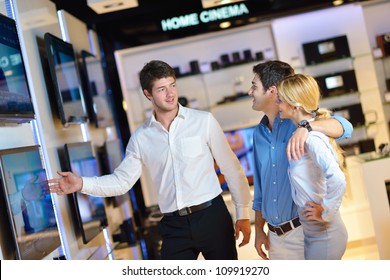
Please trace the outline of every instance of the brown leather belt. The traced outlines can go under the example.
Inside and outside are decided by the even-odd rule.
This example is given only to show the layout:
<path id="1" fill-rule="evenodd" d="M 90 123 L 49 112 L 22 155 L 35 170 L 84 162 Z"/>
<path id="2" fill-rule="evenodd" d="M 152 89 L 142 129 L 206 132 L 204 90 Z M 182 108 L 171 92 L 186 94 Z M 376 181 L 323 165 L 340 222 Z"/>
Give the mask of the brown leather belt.
<path id="1" fill-rule="evenodd" d="M 269 230 L 275 233 L 279 236 L 280 236 L 290 231 L 295 228 L 299 227 L 301 224 L 299 220 L 299 217 L 296 218 L 288 222 L 278 226 L 272 226 L 272 225 L 268 223 L 268 226 Z"/>

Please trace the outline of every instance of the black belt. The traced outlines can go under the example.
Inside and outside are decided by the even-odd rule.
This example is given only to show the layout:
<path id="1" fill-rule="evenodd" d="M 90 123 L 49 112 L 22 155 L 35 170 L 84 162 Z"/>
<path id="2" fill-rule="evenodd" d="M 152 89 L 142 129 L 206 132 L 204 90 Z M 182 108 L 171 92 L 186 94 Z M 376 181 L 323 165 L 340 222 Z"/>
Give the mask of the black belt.
<path id="1" fill-rule="evenodd" d="M 211 206 L 214 199 L 210 200 L 201 204 L 183 208 L 175 211 L 174 212 L 166 213 L 162 214 L 165 216 L 185 216 L 196 212 L 207 208 Z"/>
<path id="2" fill-rule="evenodd" d="M 269 230 L 275 233 L 279 236 L 280 236 L 290 231 L 295 228 L 299 227 L 301 224 L 299 220 L 299 217 L 296 218 L 288 222 L 278 226 L 272 226 L 272 225 L 268 223 L 268 226 Z"/>

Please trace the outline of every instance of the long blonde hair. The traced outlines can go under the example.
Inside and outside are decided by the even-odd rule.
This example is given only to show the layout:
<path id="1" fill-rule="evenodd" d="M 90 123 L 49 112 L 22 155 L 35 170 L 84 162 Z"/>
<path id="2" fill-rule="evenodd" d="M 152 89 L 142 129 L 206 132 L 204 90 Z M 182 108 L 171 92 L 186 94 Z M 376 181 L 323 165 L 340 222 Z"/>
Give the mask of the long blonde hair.
<path id="1" fill-rule="evenodd" d="M 325 108 L 319 108 L 320 90 L 317 81 L 311 76 L 303 74 L 295 74 L 282 80 L 277 87 L 278 89 L 279 98 L 283 99 L 287 103 L 292 106 L 302 108 L 307 113 L 312 115 L 316 120 L 327 119 L 331 117 L 331 111 Z M 345 159 L 343 150 L 334 138 L 329 137 L 329 143 L 336 152 L 341 170 L 345 173 Z"/>

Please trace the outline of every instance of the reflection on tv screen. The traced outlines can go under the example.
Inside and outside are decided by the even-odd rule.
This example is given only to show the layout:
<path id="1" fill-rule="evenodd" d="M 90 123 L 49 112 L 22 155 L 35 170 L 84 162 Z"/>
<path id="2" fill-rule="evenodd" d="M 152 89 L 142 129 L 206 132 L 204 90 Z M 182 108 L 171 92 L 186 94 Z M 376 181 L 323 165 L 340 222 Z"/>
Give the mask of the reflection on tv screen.
<path id="1" fill-rule="evenodd" d="M 40 155 L 37 145 L 30 148 L 24 148 L 24 150 L 12 149 L 2 155 L 0 150 L 2 169 L 2 176 L 12 227 L 16 242 L 17 248 L 17 257 L 21 259 L 41 259 L 59 247 L 60 241 L 52 200 L 48 189 L 46 173 L 42 166 Z"/>
<path id="2" fill-rule="evenodd" d="M 237 157 L 240 162 L 246 176 L 248 180 L 249 184 L 253 184 L 253 137 L 254 127 L 248 127 L 235 130 L 225 131 L 225 136 L 231 148 Z M 219 167 L 216 164 L 216 171 L 223 190 L 228 190 L 228 185 L 220 171 Z"/>
<path id="3" fill-rule="evenodd" d="M 93 220 L 106 220 L 106 215 L 104 205 L 104 198 L 100 197 L 91 196 L 78 192 L 77 197 L 78 204 L 81 217 L 83 223 L 89 222 Z M 96 160 L 94 157 L 71 161 L 71 165 L 72 171 L 83 176 L 90 177 L 95 176 L 99 176 L 99 172 Z"/>
<path id="4" fill-rule="evenodd" d="M 78 192 L 72 194 L 71 199 L 74 206 L 73 210 L 84 242 L 86 244 L 102 231 L 105 226 L 107 226 L 107 219 L 105 210 L 104 197 L 91 196 Z M 95 157 L 94 156 L 91 142 L 78 142 L 78 143 L 65 144 L 65 149 L 69 164 L 66 168 L 79 175 L 87 177 L 100 176 L 100 171 Z"/>

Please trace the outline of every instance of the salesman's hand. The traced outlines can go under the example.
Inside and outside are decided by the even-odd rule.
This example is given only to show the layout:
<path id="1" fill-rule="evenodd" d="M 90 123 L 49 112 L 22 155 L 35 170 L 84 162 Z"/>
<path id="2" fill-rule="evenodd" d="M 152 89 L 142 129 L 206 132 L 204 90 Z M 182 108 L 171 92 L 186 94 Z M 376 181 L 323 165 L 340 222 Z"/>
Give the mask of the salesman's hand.
<path id="1" fill-rule="evenodd" d="M 83 182 L 81 177 L 71 172 L 65 172 L 57 171 L 58 175 L 62 176 L 62 178 L 56 179 L 52 179 L 48 180 L 49 187 L 51 193 L 55 193 L 58 195 L 63 195 L 73 193 L 81 190 Z"/>
<path id="2" fill-rule="evenodd" d="M 309 134 L 308 135 L 308 130 L 305 128 L 300 128 L 298 127 L 294 133 L 290 138 L 287 147 L 286 151 L 288 159 L 289 160 L 294 159 L 295 161 L 300 160 L 302 156 L 304 153 L 304 146 Z"/>
<path id="3" fill-rule="evenodd" d="M 235 236 L 236 240 L 238 240 L 240 231 L 241 231 L 243 235 L 243 239 L 241 243 L 240 242 L 239 247 L 241 247 L 249 243 L 250 239 L 251 232 L 251 228 L 250 224 L 249 219 L 240 219 L 242 220 L 237 220 L 235 226 Z"/>

